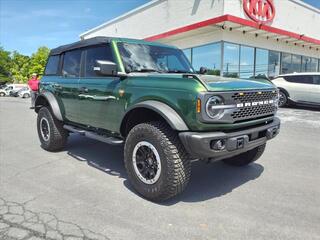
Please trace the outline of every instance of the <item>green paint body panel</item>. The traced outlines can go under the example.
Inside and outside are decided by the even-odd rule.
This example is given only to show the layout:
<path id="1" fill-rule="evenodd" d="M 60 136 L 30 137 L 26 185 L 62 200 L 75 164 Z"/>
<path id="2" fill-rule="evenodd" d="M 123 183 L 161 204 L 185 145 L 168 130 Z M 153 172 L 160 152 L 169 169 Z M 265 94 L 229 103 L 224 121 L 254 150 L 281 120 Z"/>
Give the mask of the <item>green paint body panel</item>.
<path id="1" fill-rule="evenodd" d="M 238 79 L 224 79 L 212 76 L 196 75 L 201 79 L 183 77 L 183 74 L 178 74 L 138 73 L 136 74 L 129 74 L 125 77 L 120 77 L 116 76 L 112 77 L 81 78 L 67 78 L 60 76 L 44 76 L 41 81 L 40 91 L 49 91 L 54 94 L 58 102 L 65 122 L 69 122 L 108 130 L 116 135 L 120 135 L 120 128 L 122 120 L 128 109 L 138 103 L 148 100 L 155 100 L 166 104 L 175 110 L 184 121 L 191 131 L 210 131 L 235 129 L 249 126 L 253 126 L 266 121 L 266 119 L 262 119 L 243 122 L 235 124 L 214 124 L 202 123 L 197 119 L 196 108 L 197 97 L 200 92 L 226 91 L 237 91 L 267 89 L 275 89 L 275 87 L 271 82 L 267 81 L 242 80 Z M 162 44 L 148 42 L 137 40 L 130 40 L 115 38 L 111 45 L 116 57 L 115 61 L 121 71 L 124 71 L 123 64 L 117 48 L 117 42 L 125 42 L 166 46 Z M 89 90 L 85 93 L 81 93 L 80 90 L 83 86 Z M 125 94 L 120 96 L 120 90 Z M 55 84 L 60 85 L 58 89 Z"/>

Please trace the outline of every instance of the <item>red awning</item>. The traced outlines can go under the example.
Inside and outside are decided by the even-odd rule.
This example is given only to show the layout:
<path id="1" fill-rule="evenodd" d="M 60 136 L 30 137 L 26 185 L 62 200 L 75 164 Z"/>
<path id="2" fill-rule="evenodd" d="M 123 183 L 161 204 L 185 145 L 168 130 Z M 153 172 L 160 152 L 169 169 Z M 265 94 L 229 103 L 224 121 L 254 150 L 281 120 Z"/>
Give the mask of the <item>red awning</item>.
<path id="1" fill-rule="evenodd" d="M 318 52 L 320 48 L 320 40 L 309 37 L 303 34 L 295 33 L 277 28 L 262 24 L 257 23 L 246 19 L 241 18 L 231 15 L 224 15 L 219 17 L 218 17 L 192 24 L 182 27 L 163 33 L 145 38 L 145 40 L 154 41 L 166 38 L 181 38 L 181 35 L 187 34 L 196 31 L 200 33 L 208 31 L 209 27 L 227 28 L 233 30 L 240 31 L 246 34 L 254 34 L 257 36 L 266 38 L 301 46 L 316 49 Z"/>

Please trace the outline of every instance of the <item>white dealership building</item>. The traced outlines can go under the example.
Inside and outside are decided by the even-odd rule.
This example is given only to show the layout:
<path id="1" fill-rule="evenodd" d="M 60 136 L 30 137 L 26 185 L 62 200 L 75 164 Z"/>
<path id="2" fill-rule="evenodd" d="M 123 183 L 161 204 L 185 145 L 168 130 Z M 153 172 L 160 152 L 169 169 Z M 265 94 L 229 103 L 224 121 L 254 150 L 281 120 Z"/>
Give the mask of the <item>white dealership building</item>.
<path id="1" fill-rule="evenodd" d="M 283 73 L 300 72 L 311 72 L 320 71 L 320 10 L 299 0 L 155 0 L 92 29 L 80 35 L 81 40 L 98 36 L 108 36 L 143 39 L 174 45 L 182 49 L 191 61 L 195 69 L 205 65 L 211 74 L 246 78 L 261 75 L 267 75 L 271 78 Z"/>

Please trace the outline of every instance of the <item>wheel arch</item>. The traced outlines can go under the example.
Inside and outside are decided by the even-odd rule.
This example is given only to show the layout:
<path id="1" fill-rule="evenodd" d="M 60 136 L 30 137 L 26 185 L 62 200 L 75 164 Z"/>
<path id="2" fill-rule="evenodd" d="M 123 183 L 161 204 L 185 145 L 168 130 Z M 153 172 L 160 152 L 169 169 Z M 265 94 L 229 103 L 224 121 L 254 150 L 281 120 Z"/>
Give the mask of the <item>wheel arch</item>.
<path id="1" fill-rule="evenodd" d="M 286 97 L 290 97 L 290 95 L 288 91 L 282 87 L 278 87 L 279 90 L 283 92 L 288 96 Z"/>
<path id="2" fill-rule="evenodd" d="M 143 122 L 156 120 L 158 119 L 163 120 L 173 129 L 179 131 L 188 131 L 189 129 L 184 121 L 176 111 L 172 108 L 166 104 L 158 101 L 151 100 L 147 100 L 136 104 L 131 107 L 129 107 L 124 116 L 121 123 L 120 127 L 120 131 L 121 135 L 125 137 L 128 133 L 135 125 Z"/>
<path id="3" fill-rule="evenodd" d="M 57 100 L 54 95 L 50 92 L 44 92 L 37 96 L 36 100 L 35 101 L 35 110 L 38 114 L 38 112 L 42 106 L 50 106 L 51 109 L 53 114 L 58 120 L 62 121 L 63 119 L 61 111 Z"/>

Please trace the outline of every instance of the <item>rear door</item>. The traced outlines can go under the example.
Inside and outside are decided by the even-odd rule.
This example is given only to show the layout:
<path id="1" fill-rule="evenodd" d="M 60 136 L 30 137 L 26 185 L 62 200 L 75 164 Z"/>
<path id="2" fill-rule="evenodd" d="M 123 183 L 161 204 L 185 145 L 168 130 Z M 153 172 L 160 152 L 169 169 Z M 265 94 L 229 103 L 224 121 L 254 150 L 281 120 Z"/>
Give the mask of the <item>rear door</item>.
<path id="1" fill-rule="evenodd" d="M 78 121 L 78 94 L 80 71 L 80 67 L 82 51 L 80 48 L 75 50 L 65 52 L 63 56 L 62 67 L 62 76 L 53 84 L 53 88 L 54 88 L 57 95 L 58 95 L 63 107 L 63 114 L 67 121 L 76 122 Z"/>
<path id="2" fill-rule="evenodd" d="M 84 51 L 84 59 L 82 64 L 83 68 L 82 75 L 79 82 L 79 93 L 78 97 L 80 105 L 79 110 L 79 123 L 89 126 L 105 129 L 116 132 L 118 124 L 116 118 L 119 113 L 119 89 L 121 82 L 119 77 L 111 76 L 100 76 L 94 69 L 96 60 L 105 60 L 115 62 L 112 50 L 110 44 L 105 44 L 88 47 Z"/>
<path id="3" fill-rule="evenodd" d="M 298 102 L 312 102 L 314 93 L 313 75 L 292 75 L 290 76 L 284 76 L 285 80 L 289 82 L 286 89 L 289 93 L 292 100 Z"/>

